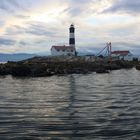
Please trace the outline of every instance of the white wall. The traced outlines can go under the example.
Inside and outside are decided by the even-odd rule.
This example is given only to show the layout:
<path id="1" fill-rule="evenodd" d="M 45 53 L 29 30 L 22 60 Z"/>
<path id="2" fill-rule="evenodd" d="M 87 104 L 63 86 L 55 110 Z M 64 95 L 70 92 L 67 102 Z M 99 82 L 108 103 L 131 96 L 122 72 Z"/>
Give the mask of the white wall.
<path id="1" fill-rule="evenodd" d="M 75 55 L 75 51 L 71 52 L 72 51 L 63 51 L 59 50 L 61 51 L 56 51 L 55 47 L 54 49 L 53 47 L 51 50 L 51 55 L 54 56 L 60 56 L 65 55 L 63 56 L 71 55 Z"/>
<path id="2" fill-rule="evenodd" d="M 126 56 L 125 55 L 124 60 L 131 61 L 133 60 L 133 56 Z"/>
<path id="3" fill-rule="evenodd" d="M 130 53 L 126 56 L 122 56 L 117 54 L 117 55 L 114 54 L 111 56 L 117 59 L 118 57 L 119 60 L 123 59 L 127 61 L 132 61 L 134 56 Z"/>

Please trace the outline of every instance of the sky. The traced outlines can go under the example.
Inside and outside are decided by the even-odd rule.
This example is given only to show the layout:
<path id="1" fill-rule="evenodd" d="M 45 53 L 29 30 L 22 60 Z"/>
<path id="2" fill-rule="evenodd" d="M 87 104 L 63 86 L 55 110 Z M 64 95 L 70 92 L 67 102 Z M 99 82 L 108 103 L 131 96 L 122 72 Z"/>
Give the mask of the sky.
<path id="1" fill-rule="evenodd" d="M 68 45 L 69 39 L 69 27 L 72 22 L 75 26 L 76 45 L 77 51 L 86 52 L 92 52 L 94 53 L 99 51 L 106 46 L 106 42 L 112 42 L 112 46 L 113 50 L 129 50 L 133 53 L 140 54 L 140 0 L 50 0 L 0 0 L 0 53 L 40 53 L 49 54 L 52 45 Z"/>

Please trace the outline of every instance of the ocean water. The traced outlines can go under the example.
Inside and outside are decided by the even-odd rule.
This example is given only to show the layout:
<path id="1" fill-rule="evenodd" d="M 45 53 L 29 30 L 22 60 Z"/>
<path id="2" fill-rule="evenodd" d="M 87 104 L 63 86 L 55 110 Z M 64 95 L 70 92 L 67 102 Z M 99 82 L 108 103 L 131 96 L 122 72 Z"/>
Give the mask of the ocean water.
<path id="1" fill-rule="evenodd" d="M 117 70 L 107 74 L 95 74 L 95 73 L 84 75 L 79 74 L 75 75 L 59 76 L 36 78 L 14 78 L 10 76 L 0 77 L 0 140 L 5 140 L 10 139 L 21 140 L 25 139 L 30 140 L 140 140 L 140 71 L 133 69 L 129 70 Z"/>

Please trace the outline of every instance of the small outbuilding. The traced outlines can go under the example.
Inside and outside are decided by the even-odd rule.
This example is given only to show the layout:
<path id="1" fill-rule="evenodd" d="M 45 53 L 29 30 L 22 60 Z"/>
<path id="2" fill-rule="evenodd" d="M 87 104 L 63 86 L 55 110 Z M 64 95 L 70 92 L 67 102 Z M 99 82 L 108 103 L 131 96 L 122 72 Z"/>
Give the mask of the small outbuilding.
<path id="1" fill-rule="evenodd" d="M 132 61 L 133 59 L 133 54 L 129 52 L 131 51 L 113 51 L 111 54 L 113 60 L 121 60 Z"/>
<path id="2" fill-rule="evenodd" d="M 52 46 L 51 51 L 51 55 L 54 56 L 75 56 L 76 51 L 74 46 L 68 46 L 62 45 L 64 46 Z"/>

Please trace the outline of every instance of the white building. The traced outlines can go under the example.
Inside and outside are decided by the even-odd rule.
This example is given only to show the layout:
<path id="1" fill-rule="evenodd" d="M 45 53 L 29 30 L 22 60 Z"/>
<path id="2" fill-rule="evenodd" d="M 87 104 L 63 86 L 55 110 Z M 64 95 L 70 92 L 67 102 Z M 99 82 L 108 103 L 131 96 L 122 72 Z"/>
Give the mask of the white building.
<path id="1" fill-rule="evenodd" d="M 54 56 L 74 56 L 76 52 L 75 47 L 73 46 L 67 46 L 63 45 L 65 46 L 52 46 L 51 51 L 51 55 Z"/>
<path id="2" fill-rule="evenodd" d="M 121 60 L 132 61 L 133 59 L 133 54 L 129 52 L 131 51 L 113 51 L 111 54 L 113 60 Z"/>

